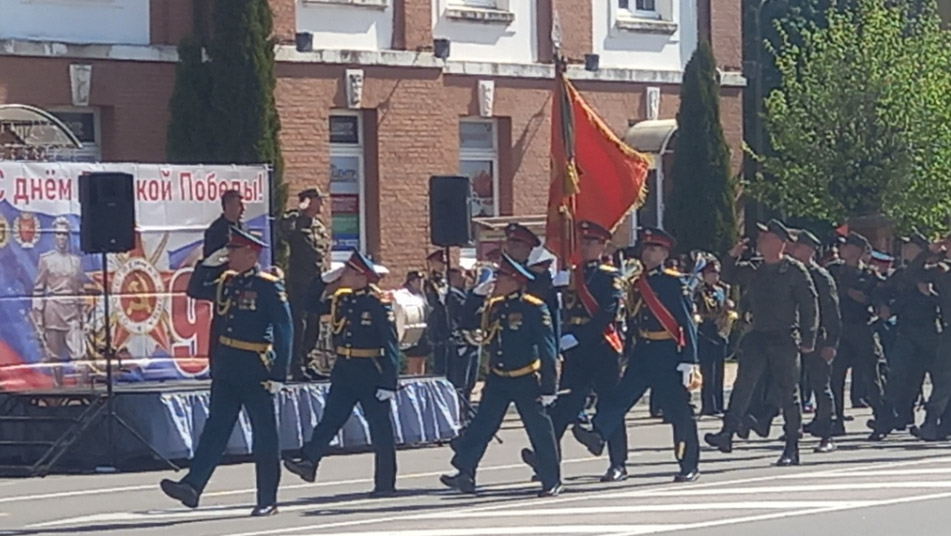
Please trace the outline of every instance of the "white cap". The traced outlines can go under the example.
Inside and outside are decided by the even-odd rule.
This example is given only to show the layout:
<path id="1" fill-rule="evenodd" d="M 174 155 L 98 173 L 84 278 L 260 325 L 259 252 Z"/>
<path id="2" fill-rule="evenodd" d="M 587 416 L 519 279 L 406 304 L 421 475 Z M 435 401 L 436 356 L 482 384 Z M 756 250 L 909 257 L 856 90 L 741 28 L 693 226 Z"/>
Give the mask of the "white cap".
<path id="1" fill-rule="evenodd" d="M 527 265 L 530 267 L 556 260 L 556 257 L 547 249 L 543 246 L 538 246 L 532 250 L 528 258 Z"/>
<path id="2" fill-rule="evenodd" d="M 374 270 L 378 276 L 382 277 L 390 273 L 390 271 L 384 266 L 383 265 L 374 263 Z"/>
<path id="3" fill-rule="evenodd" d="M 344 263 L 336 262 L 331 263 L 332 269 L 322 273 L 321 278 L 323 282 L 329 284 L 335 282 L 342 274 L 345 267 Z"/>

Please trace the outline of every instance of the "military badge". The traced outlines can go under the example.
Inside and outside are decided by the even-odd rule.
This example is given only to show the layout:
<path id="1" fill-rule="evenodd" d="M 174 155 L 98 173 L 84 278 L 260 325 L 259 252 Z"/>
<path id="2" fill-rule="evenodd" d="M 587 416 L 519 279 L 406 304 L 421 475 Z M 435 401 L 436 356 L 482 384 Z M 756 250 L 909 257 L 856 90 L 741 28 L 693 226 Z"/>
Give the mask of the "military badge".
<path id="1" fill-rule="evenodd" d="M 508 318 L 508 325 L 509 329 L 514 330 L 519 330 L 523 322 L 523 317 L 522 313 L 511 313 Z"/>
<path id="2" fill-rule="evenodd" d="M 25 249 L 32 249 L 38 242 L 40 237 L 38 220 L 34 214 L 23 212 L 14 222 L 13 230 L 14 232 L 14 237 L 20 246 Z"/>
<path id="3" fill-rule="evenodd" d="M 372 325 L 372 316 L 370 312 L 369 311 L 365 311 L 361 313 L 361 325 L 368 326 Z"/>
<path id="4" fill-rule="evenodd" d="M 245 290 L 247 291 L 242 291 L 239 295 L 238 304 L 239 310 L 249 310 L 253 311 L 256 310 L 257 291 L 249 291 Z"/>

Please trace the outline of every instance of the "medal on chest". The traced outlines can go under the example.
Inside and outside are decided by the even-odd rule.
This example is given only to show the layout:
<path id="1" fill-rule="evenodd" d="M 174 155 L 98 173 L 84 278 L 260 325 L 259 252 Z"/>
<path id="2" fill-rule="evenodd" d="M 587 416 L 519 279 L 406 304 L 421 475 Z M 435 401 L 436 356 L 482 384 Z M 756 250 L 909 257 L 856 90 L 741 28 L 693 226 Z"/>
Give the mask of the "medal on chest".
<path id="1" fill-rule="evenodd" d="M 252 290 L 241 290 L 238 294 L 238 306 L 239 310 L 246 310 L 255 311 L 256 309 L 257 292 Z"/>

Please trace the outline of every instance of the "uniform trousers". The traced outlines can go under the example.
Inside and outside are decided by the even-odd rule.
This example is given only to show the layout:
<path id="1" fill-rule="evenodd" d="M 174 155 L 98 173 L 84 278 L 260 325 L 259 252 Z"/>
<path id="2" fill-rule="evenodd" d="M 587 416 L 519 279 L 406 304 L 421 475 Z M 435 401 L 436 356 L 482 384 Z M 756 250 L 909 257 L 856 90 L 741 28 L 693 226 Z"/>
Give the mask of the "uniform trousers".
<path id="1" fill-rule="evenodd" d="M 825 360 L 818 350 L 802 356 L 803 367 L 806 371 L 807 382 L 816 400 L 813 433 L 823 438 L 828 438 L 831 434 L 832 418 L 835 413 L 835 401 L 831 387 L 831 376 L 832 366 L 831 362 Z M 817 343 L 817 349 L 822 347 L 822 343 Z"/>
<path id="2" fill-rule="evenodd" d="M 358 402 L 369 427 L 371 440 L 375 456 L 375 490 L 386 491 L 395 489 L 396 473 L 396 453 L 393 427 L 391 419 L 392 405 L 390 401 L 379 401 L 375 395 L 378 389 L 371 366 L 373 358 L 357 358 L 366 363 L 366 367 L 356 367 L 347 374 L 340 374 L 336 367 L 332 374 L 331 383 L 323 413 L 309 440 L 302 448 L 302 453 L 305 458 L 317 463 L 328 453 L 330 444 L 350 417 Z M 364 369 L 367 374 L 359 374 L 359 369 Z M 347 359 L 338 355 L 337 360 Z"/>
<path id="3" fill-rule="evenodd" d="M 259 379 L 247 381 L 238 381 L 230 379 L 213 379 L 211 386 L 209 416 L 201 433 L 197 448 L 188 473 L 183 480 L 200 494 L 204 489 L 221 458 L 234 429 L 242 406 L 246 410 L 252 429 L 252 443 L 256 474 L 257 506 L 275 505 L 280 477 L 280 449 L 274 398 L 261 384 Z"/>
<path id="4" fill-rule="evenodd" d="M 303 372 L 307 366 L 308 355 L 316 346 L 319 335 L 319 321 L 316 316 L 308 310 L 305 300 L 310 286 L 310 281 L 292 283 L 288 281 L 287 293 L 292 317 L 294 340 L 291 359 L 290 370 L 291 378 L 296 379 L 303 379 Z"/>
<path id="5" fill-rule="evenodd" d="M 656 399 L 665 418 L 672 426 L 675 455 L 683 474 L 698 468 L 700 448 L 697 429 L 690 404 L 690 392 L 684 387 L 682 373 L 676 369 L 679 363 L 677 349 L 674 341 L 653 341 L 639 340 L 634 347 L 627 367 L 617 387 L 599 410 L 593 421 L 595 430 L 603 437 L 612 437 L 619 433 L 626 435 L 623 418 L 650 388 L 652 399 Z"/>
<path id="6" fill-rule="evenodd" d="M 593 345 L 582 345 L 566 352 L 560 380 L 560 391 L 570 390 L 568 394 L 560 395 L 556 402 L 549 410 L 556 439 L 559 444 L 568 426 L 576 421 L 584 407 L 588 395 L 592 390 L 597 394 L 596 411 L 600 412 L 606 400 L 610 398 L 618 384 L 620 376 L 620 355 L 604 341 Z M 626 429 L 622 426 L 616 433 L 606 437 L 608 445 L 610 463 L 613 468 L 626 466 L 628 445 Z"/>
<path id="7" fill-rule="evenodd" d="M 558 450 L 551 420 L 540 402 L 541 392 L 536 376 L 531 374 L 515 378 L 507 378 L 490 374 L 486 380 L 480 403 L 475 416 L 461 438 L 451 463 L 461 472 L 474 478 L 479 464 L 490 441 L 501 425 L 510 405 L 514 403 L 524 425 L 537 461 L 536 471 L 544 487 L 550 489 L 561 482 Z"/>
<path id="8" fill-rule="evenodd" d="M 724 411 L 724 374 L 727 345 L 727 340 L 719 334 L 714 323 L 709 321 L 701 324 L 698 335 L 698 353 L 703 381 L 701 392 L 701 413 L 707 415 L 717 414 Z"/>
<path id="9" fill-rule="evenodd" d="M 844 402 L 845 380 L 848 369 L 852 368 L 852 390 L 861 393 L 862 397 L 871 407 L 876 418 L 880 417 L 884 404 L 883 389 L 879 366 L 879 362 L 884 358 L 880 342 L 872 327 L 864 324 L 851 323 L 843 326 L 837 353 L 832 365 L 832 389 L 835 399 L 835 407 L 836 417 L 840 422 L 844 421 Z"/>
<path id="10" fill-rule="evenodd" d="M 738 430 L 745 416 L 751 408 L 757 389 L 766 384 L 762 383 L 766 374 L 770 374 L 771 379 L 767 389 L 767 404 L 782 410 L 785 423 L 786 438 L 794 438 L 798 437 L 802 417 L 799 399 L 800 361 L 798 337 L 789 332 L 770 332 L 754 330 L 746 335 L 741 342 L 741 351 L 736 380 L 725 420 L 725 426 L 728 431 L 734 432 Z"/>
<path id="11" fill-rule="evenodd" d="M 471 401 L 471 394 L 474 388 L 478 378 L 479 368 L 479 347 L 466 344 L 459 344 L 453 346 L 450 354 L 450 358 L 447 376 L 449 380 L 460 393 L 463 398 L 467 401 Z"/>

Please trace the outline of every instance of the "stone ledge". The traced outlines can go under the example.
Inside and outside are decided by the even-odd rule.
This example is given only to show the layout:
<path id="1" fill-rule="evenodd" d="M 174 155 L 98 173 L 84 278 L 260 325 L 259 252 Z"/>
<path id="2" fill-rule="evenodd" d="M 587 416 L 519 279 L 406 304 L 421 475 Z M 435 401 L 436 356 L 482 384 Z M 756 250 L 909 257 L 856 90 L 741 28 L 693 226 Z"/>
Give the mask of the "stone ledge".
<path id="1" fill-rule="evenodd" d="M 469 22 L 475 22 L 491 24 L 508 24 L 514 21 L 515 17 L 514 13 L 510 11 L 499 9 L 492 9 L 458 6 L 450 6 L 445 11 L 445 16 L 450 19 Z"/>
<path id="2" fill-rule="evenodd" d="M 58 57 L 84 59 L 94 59 L 153 62 L 178 62 L 177 47 L 164 45 L 132 45 L 110 44 L 80 44 L 45 41 L 7 40 L 0 40 L 0 56 L 51 57 Z"/>
<path id="3" fill-rule="evenodd" d="M 302 0 L 303 6 L 314 5 L 343 6 L 362 7 L 376 9 L 385 9 L 389 7 L 389 0 Z"/>
<path id="4" fill-rule="evenodd" d="M 638 18 L 619 17 L 615 23 L 616 27 L 620 30 L 628 32 L 646 33 L 670 35 L 675 33 L 678 29 L 678 24 L 673 22 L 668 21 Z"/>

